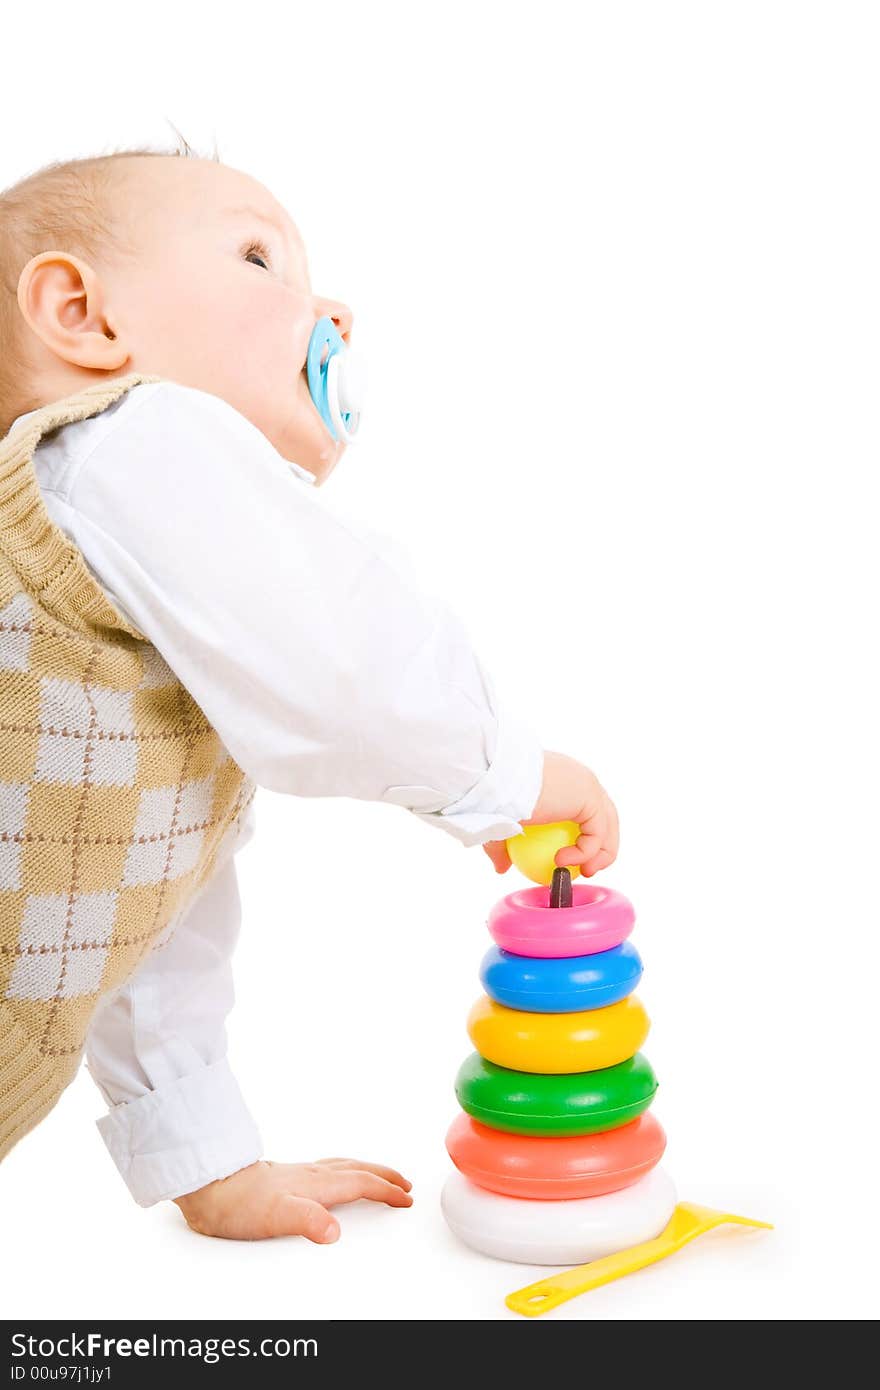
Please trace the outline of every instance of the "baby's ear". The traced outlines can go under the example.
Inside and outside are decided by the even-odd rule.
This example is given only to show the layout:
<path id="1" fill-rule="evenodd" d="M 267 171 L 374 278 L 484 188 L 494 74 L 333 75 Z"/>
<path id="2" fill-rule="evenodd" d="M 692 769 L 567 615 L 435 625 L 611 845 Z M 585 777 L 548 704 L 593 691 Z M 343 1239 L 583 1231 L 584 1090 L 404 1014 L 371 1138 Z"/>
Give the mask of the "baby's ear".
<path id="1" fill-rule="evenodd" d="M 20 310 L 36 336 L 62 361 L 84 369 L 119 370 L 129 359 L 129 353 L 106 318 L 105 294 L 101 279 L 88 263 L 73 254 L 49 250 L 32 257 L 20 272 L 17 289 L 17 298 Z"/>

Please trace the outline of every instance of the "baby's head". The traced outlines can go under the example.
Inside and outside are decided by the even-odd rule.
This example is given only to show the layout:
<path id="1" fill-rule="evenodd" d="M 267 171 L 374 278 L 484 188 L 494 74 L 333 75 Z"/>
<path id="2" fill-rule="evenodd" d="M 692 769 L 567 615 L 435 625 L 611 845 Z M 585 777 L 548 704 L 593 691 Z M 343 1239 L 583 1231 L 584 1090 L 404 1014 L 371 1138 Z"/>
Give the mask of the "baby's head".
<path id="1" fill-rule="evenodd" d="M 307 347 L 317 319 L 330 316 L 347 342 L 353 317 L 346 305 L 312 293 L 304 246 L 294 222 L 262 184 L 216 160 L 137 151 L 49 166 L 0 195 L 0 437 L 20 414 L 97 382 L 139 372 L 163 377 L 220 396 L 256 425 L 284 457 L 311 471 L 319 484 L 330 474 L 345 447 L 331 437 L 310 397 L 305 370 Z"/>

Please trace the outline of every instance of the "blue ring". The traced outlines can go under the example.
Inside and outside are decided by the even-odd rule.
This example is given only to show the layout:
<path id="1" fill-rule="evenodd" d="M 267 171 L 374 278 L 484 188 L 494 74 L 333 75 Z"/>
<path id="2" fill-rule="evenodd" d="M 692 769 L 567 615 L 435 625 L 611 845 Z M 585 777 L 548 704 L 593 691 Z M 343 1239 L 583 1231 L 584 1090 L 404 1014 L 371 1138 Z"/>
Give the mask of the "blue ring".
<path id="1" fill-rule="evenodd" d="M 604 1007 L 626 998 L 637 986 L 642 974 L 642 962 L 636 950 L 628 941 L 604 952 L 571 957 L 541 958 L 514 955 L 497 946 L 491 947 L 481 962 L 480 979 L 487 994 L 499 1003 L 513 1009 L 541 1013 L 565 1013 Z"/>

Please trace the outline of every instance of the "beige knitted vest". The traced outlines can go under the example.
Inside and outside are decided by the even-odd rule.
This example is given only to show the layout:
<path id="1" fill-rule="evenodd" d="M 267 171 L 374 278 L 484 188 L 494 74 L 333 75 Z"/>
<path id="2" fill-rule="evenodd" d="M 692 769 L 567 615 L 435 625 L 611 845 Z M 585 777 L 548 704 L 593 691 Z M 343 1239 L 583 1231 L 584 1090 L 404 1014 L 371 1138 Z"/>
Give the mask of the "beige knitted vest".
<path id="1" fill-rule="evenodd" d="M 39 410 L 0 442 L 0 1158 L 50 1111 L 77 1071 L 91 1017 L 101 996 L 126 981 L 147 953 L 171 934 L 177 920 L 212 871 L 221 842 L 233 835 L 256 790 L 154 646 L 118 612 L 90 572 L 80 551 L 49 518 L 31 462 L 39 439 L 61 425 L 99 414 L 135 385 L 160 378 L 133 374 L 85 389 Z"/>

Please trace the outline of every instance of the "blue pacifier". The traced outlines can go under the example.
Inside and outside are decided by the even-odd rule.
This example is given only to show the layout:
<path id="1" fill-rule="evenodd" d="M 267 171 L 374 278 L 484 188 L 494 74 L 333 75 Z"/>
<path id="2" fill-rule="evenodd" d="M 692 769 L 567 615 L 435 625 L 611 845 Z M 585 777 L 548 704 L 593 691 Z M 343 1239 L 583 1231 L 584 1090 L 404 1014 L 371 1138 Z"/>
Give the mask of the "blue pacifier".
<path id="1" fill-rule="evenodd" d="M 331 318 L 325 316 L 318 320 L 310 338 L 306 361 L 308 384 L 312 399 L 331 436 L 346 443 L 353 443 L 359 427 L 365 383 L 365 372 L 361 357 L 345 343 Z"/>

